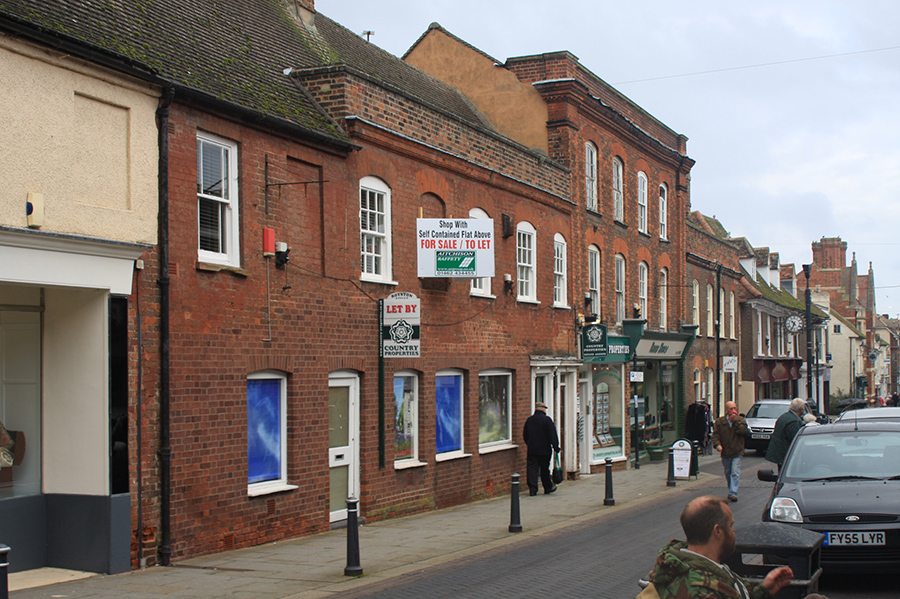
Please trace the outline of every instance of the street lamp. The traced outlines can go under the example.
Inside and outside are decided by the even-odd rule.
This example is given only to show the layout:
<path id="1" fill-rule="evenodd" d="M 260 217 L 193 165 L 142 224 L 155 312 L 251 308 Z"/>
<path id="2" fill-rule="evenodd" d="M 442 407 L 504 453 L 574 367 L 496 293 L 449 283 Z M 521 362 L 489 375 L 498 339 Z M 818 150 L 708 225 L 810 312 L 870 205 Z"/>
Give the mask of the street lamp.
<path id="1" fill-rule="evenodd" d="M 805 300 L 806 349 L 807 377 L 807 401 L 811 401 L 813 397 L 812 386 L 812 335 L 811 312 L 811 293 L 809 283 L 812 264 L 803 264 L 802 267 L 806 281 Z"/>

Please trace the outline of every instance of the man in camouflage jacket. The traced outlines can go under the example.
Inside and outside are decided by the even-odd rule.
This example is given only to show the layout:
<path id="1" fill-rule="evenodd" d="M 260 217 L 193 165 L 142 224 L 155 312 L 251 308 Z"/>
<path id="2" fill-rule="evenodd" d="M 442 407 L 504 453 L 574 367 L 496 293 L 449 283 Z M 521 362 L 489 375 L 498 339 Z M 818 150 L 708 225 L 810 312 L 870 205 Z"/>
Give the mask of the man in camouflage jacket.
<path id="1" fill-rule="evenodd" d="M 733 553 L 736 542 L 733 516 L 726 500 L 718 497 L 703 496 L 691 500 L 682 512 L 681 523 L 688 542 L 672 541 L 659 552 L 654 569 L 649 575 L 652 586 L 660 599 L 769 599 L 792 581 L 793 573 L 789 567 L 781 566 L 770 571 L 761 583 L 755 584 L 745 581 L 721 562 Z M 639 597 L 654 596 L 642 593 Z"/>

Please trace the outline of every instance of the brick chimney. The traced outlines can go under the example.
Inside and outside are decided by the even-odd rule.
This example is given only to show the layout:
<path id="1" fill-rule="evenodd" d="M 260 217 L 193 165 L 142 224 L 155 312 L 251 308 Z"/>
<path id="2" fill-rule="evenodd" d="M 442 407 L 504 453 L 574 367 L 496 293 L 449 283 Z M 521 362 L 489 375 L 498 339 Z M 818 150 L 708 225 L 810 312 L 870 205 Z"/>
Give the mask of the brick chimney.
<path id="1" fill-rule="evenodd" d="M 293 17 L 301 22 L 308 28 L 314 28 L 315 0 L 284 0 L 289 12 Z"/>

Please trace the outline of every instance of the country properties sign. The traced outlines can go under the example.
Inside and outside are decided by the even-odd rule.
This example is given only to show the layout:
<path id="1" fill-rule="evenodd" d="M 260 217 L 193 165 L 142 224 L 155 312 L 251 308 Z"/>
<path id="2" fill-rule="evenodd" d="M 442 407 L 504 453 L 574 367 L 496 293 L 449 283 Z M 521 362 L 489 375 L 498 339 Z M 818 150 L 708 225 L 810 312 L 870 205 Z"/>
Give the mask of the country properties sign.
<path id="1" fill-rule="evenodd" d="M 495 276 L 493 219 L 422 219 L 417 219 L 417 270 L 419 278 L 474 278 Z"/>
<path id="2" fill-rule="evenodd" d="M 608 354 L 608 338 L 606 325 L 600 324 L 593 324 L 585 326 L 582 330 L 582 357 L 583 361 L 603 360 Z"/>
<path id="3" fill-rule="evenodd" d="M 420 358 L 420 328 L 421 324 L 420 309 L 420 299 L 412 293 L 406 292 L 397 292 L 380 301 L 381 306 L 380 315 L 380 332 L 382 357 L 387 358 Z"/>

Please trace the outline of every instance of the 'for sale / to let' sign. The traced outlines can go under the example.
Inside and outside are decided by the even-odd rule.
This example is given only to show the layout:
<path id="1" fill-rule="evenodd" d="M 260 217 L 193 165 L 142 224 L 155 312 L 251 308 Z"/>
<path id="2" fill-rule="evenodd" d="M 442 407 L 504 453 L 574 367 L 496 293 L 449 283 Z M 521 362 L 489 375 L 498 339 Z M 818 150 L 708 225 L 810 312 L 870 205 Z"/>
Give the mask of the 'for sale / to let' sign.
<path id="1" fill-rule="evenodd" d="M 445 277 L 462 278 L 489 277 L 494 276 L 494 240 L 492 219 L 417 219 L 417 238 L 418 278 L 441 278 Z"/>

